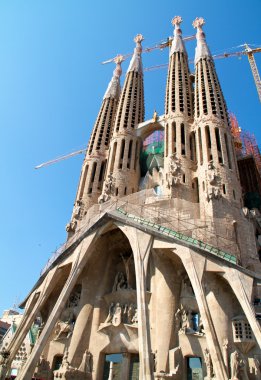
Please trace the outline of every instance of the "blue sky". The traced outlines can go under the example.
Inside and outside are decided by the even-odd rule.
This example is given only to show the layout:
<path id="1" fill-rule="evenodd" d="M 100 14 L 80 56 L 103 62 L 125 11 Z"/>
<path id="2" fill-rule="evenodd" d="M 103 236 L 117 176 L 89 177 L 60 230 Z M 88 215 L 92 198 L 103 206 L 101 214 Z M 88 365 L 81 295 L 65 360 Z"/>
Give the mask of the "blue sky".
<path id="1" fill-rule="evenodd" d="M 0 173 L 1 177 L 0 198 L 1 223 L 0 312 L 23 300 L 38 278 L 40 271 L 54 250 L 66 239 L 65 226 L 70 217 L 78 182 L 83 156 L 79 156 L 39 170 L 34 170 L 34 166 L 48 160 L 84 147 L 87 143 L 100 106 L 103 95 L 114 68 L 112 64 L 102 66 L 100 62 L 116 55 L 132 52 L 134 47 L 133 38 L 138 32 L 145 36 L 143 47 L 154 45 L 172 34 L 173 30 L 170 21 L 176 15 L 181 15 L 184 21 L 182 27 L 184 37 L 193 34 L 192 22 L 198 15 L 206 19 L 205 32 L 212 53 L 220 53 L 246 42 L 261 46 L 260 18 L 261 0 L 237 1 L 176 1 L 172 0 L 154 1 L 110 1 L 26 0 L 22 1 L 0 0 Z M 235 113 L 242 128 L 255 133 L 259 142 L 261 138 L 260 125 L 260 104 L 248 62 L 246 57 L 241 59 L 233 58 L 216 61 L 217 71 L 229 109 Z M 146 117 L 151 118 L 154 107 L 161 114 L 164 108 L 164 97 L 167 69 L 144 73 Z M 169 54 L 166 50 L 143 55 L 144 68 L 167 62 Z M 195 41 L 187 42 L 189 57 L 194 57 Z M 256 54 L 256 62 L 261 72 L 261 54 Z M 123 72 L 127 69 L 128 61 L 123 64 Z"/>

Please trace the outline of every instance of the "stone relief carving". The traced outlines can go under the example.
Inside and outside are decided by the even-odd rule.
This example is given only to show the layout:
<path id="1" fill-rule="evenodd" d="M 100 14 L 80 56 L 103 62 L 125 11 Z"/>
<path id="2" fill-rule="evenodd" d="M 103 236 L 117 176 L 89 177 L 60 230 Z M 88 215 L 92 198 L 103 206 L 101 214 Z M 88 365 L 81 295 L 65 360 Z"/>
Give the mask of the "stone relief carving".
<path id="1" fill-rule="evenodd" d="M 207 177 L 207 198 L 208 202 L 211 200 L 215 199 L 219 199 L 221 196 L 219 180 L 219 176 L 217 171 L 213 163 L 213 161 L 210 161 L 208 165 L 207 174 L 206 179 Z"/>
<path id="2" fill-rule="evenodd" d="M 175 327 L 179 334 L 190 334 L 203 335 L 205 334 L 202 321 L 200 315 L 197 313 L 193 313 L 193 311 L 192 310 L 181 305 L 179 309 L 176 311 L 175 316 Z M 198 318 L 198 322 L 196 325 L 193 321 L 193 319 L 196 314 Z"/>
<path id="3" fill-rule="evenodd" d="M 115 326 L 119 326 L 121 323 L 128 324 L 136 324 L 138 323 L 138 319 L 137 306 L 133 304 L 134 303 L 121 305 L 118 301 L 116 304 L 112 303 L 110 304 L 109 308 L 108 315 L 104 323 L 107 324 L 111 324 Z"/>
<path id="4" fill-rule="evenodd" d="M 128 285 L 127 280 L 125 276 L 122 272 L 118 272 L 116 275 L 114 282 L 114 283 L 112 291 L 113 292 L 124 289 L 127 289 L 128 287 Z"/>
<path id="5" fill-rule="evenodd" d="M 92 371 L 92 355 L 90 351 L 88 350 L 87 349 L 84 353 L 81 364 L 80 365 L 78 369 L 78 370 L 83 372 L 86 373 L 91 373 Z"/>
<path id="6" fill-rule="evenodd" d="M 213 370 L 213 366 L 211 356 L 208 349 L 206 348 L 204 351 L 204 356 L 207 372 L 207 377 L 204 379 L 208 380 L 212 379 L 214 375 Z"/>
<path id="7" fill-rule="evenodd" d="M 239 351 L 235 350 L 231 355 L 230 359 L 231 373 L 231 380 L 238 380 L 240 379 L 245 380 L 249 380 L 248 373 L 247 375 L 246 363 L 242 355 L 240 355 Z"/>
<path id="8" fill-rule="evenodd" d="M 76 230 L 77 224 L 77 220 L 81 219 L 81 211 L 83 204 L 81 200 L 77 200 L 75 204 L 73 209 L 71 221 L 66 225 L 66 230 L 69 234 L 69 232 L 73 232 Z"/>
<path id="9" fill-rule="evenodd" d="M 74 308 L 78 306 L 80 299 L 81 295 L 81 291 L 77 290 L 73 292 L 72 292 L 67 302 L 66 307 L 69 308 Z"/>
<path id="10" fill-rule="evenodd" d="M 179 184 L 181 181 L 182 172 L 181 167 L 181 160 L 176 157 L 176 153 L 175 153 L 170 156 L 169 169 L 167 176 L 167 184 L 168 188 L 170 188 Z"/>
<path id="11" fill-rule="evenodd" d="M 115 179 L 112 174 L 111 172 L 108 176 L 107 180 L 104 183 L 104 185 L 102 193 L 98 199 L 98 203 L 100 204 L 108 201 L 114 193 L 115 191 Z"/>
<path id="12" fill-rule="evenodd" d="M 68 339 L 72 334 L 75 320 L 73 312 L 65 310 L 62 315 L 60 320 L 58 320 L 55 326 L 55 335 L 54 340 L 64 339 Z"/>
<path id="13" fill-rule="evenodd" d="M 66 225 L 66 230 L 69 234 L 69 232 L 73 232 L 75 231 L 77 226 L 77 221 L 75 220 L 73 220 Z"/>

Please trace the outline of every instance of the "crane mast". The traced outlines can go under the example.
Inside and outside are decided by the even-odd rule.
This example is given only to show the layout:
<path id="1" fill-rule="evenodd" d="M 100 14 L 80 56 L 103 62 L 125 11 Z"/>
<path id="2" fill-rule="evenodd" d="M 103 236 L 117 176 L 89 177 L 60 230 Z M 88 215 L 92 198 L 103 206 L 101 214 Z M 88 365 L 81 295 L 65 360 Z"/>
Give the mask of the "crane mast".
<path id="1" fill-rule="evenodd" d="M 245 45 L 245 50 L 246 50 L 250 66 L 253 76 L 256 86 L 260 102 L 261 102 L 261 83 L 259 74 L 252 49 L 246 44 Z"/>

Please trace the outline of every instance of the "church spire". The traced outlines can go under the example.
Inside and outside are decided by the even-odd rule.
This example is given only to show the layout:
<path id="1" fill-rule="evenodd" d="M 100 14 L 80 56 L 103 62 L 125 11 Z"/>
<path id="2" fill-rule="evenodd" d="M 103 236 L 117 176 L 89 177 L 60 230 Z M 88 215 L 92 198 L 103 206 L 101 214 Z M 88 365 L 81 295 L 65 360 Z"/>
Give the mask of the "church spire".
<path id="1" fill-rule="evenodd" d="M 113 135 L 111 140 L 106 177 L 107 178 L 103 188 L 104 200 L 108 198 L 108 194 L 104 193 L 108 182 L 113 176 L 114 184 L 114 190 L 110 195 L 119 197 L 138 191 L 139 173 L 139 162 L 138 158 L 139 152 L 139 141 L 135 132 L 135 127 L 140 123 L 144 121 L 144 95 L 143 78 L 142 57 L 141 59 L 143 35 L 139 34 L 134 39 L 136 46 L 128 68 L 122 92 L 120 98 L 114 125 Z"/>
<path id="2" fill-rule="evenodd" d="M 114 120 L 120 95 L 120 77 L 122 72 L 121 63 L 123 61 L 123 57 L 119 55 L 115 59 L 116 66 L 111 80 L 104 95 L 100 110 L 94 126 L 85 158 L 83 164 L 77 194 L 71 220 L 71 222 L 65 227 L 69 234 L 72 234 L 76 228 L 77 224 L 82 218 L 90 207 L 98 201 L 102 189 L 107 161 L 108 152 L 112 131 L 113 122 Z"/>
<path id="3" fill-rule="evenodd" d="M 229 122 L 226 104 L 218 78 L 213 59 L 209 50 L 202 27 L 205 23 L 204 18 L 196 18 L 192 24 L 197 30 L 196 36 L 197 40 L 197 44 L 195 54 L 195 85 L 194 108 L 194 130 L 196 134 L 199 189 L 199 196 L 202 204 L 206 203 L 208 207 L 213 200 L 218 199 L 222 196 L 235 204 L 240 205 L 241 192 L 239 182 L 237 176 L 237 164 L 235 160 L 234 148 L 229 126 Z M 216 176 L 215 180 L 210 179 L 212 175 Z"/>
<path id="4" fill-rule="evenodd" d="M 188 189 L 192 187 L 191 166 L 191 161 L 195 160 L 195 155 L 191 153 L 192 146 L 195 145 L 193 137 L 191 134 L 191 123 L 193 119 L 192 84 L 189 70 L 187 53 L 185 47 L 182 37 L 182 32 L 180 27 L 182 20 L 181 16 L 176 16 L 171 20 L 174 27 L 174 36 L 170 47 L 169 62 L 169 66 L 166 89 L 165 106 L 165 160 L 164 167 L 166 180 L 166 193 L 174 197 L 179 193 L 181 197 L 189 198 Z M 179 168 L 178 176 L 174 186 L 172 169 L 173 165 Z"/>
<path id="5" fill-rule="evenodd" d="M 165 115 L 177 114 L 182 114 L 188 117 L 192 117 L 192 86 L 190 80 L 190 75 L 186 50 L 182 38 L 182 32 L 180 26 L 182 19 L 180 16 L 175 16 L 172 20 L 172 24 L 174 27 L 174 37 L 171 43 L 170 51 L 169 66 L 166 89 L 165 108 Z"/>
<path id="6" fill-rule="evenodd" d="M 202 27 L 205 23 L 205 19 L 197 17 L 193 22 L 193 27 L 197 29 L 196 37 L 197 41 L 197 43 L 195 55 L 195 66 L 199 60 L 205 58 L 212 59 L 212 57 L 207 44 L 206 42 L 204 30 L 203 32 Z"/>

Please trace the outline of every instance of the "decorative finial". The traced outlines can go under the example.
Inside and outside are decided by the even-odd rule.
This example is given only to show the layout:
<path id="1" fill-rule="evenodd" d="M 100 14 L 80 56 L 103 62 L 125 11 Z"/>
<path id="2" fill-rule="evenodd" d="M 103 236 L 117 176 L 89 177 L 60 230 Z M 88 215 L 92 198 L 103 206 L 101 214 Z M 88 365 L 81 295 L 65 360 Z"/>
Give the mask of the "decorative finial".
<path id="1" fill-rule="evenodd" d="M 134 39 L 134 43 L 135 42 L 138 44 L 140 44 L 144 39 L 143 35 L 141 34 L 137 34 Z"/>
<path id="2" fill-rule="evenodd" d="M 114 59 L 115 64 L 121 64 L 124 60 L 123 55 L 118 54 Z"/>
<path id="3" fill-rule="evenodd" d="M 202 29 L 202 27 L 205 23 L 205 21 L 202 17 L 198 17 L 193 21 L 192 25 L 195 29 L 196 28 Z"/>
<path id="4" fill-rule="evenodd" d="M 175 16 L 172 20 L 171 22 L 173 26 L 177 26 L 175 25 L 179 26 L 181 24 L 183 20 L 182 20 L 181 16 Z"/>

